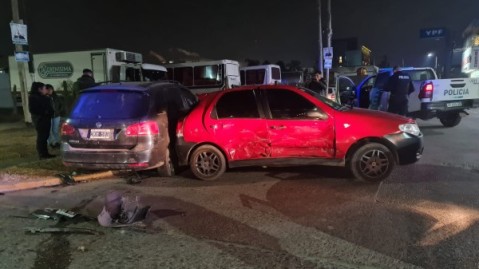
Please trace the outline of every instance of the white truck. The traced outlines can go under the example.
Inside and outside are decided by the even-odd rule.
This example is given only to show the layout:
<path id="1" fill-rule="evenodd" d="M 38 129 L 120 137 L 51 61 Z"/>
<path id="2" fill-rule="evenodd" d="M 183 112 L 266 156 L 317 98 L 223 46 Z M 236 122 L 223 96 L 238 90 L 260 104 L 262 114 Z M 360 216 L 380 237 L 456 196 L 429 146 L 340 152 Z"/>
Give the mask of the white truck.
<path id="1" fill-rule="evenodd" d="M 410 116 L 415 116 L 422 119 L 428 119 L 438 117 L 441 123 L 446 127 L 452 127 L 458 125 L 461 120 L 461 113 L 468 114 L 465 110 L 479 106 L 479 78 L 461 78 L 459 79 L 446 79 L 426 80 L 421 86 L 418 96 L 417 96 L 421 103 L 420 113 Z M 410 96 L 410 98 L 414 98 L 416 96 Z"/>
<path id="2" fill-rule="evenodd" d="M 241 85 L 239 69 L 239 62 L 233 60 L 223 59 L 224 60 L 191 62 L 165 64 L 168 79 L 180 82 L 183 85 L 191 90 L 195 94 L 200 94 L 218 91 Z"/>
<path id="3" fill-rule="evenodd" d="M 261 65 L 242 67 L 240 69 L 241 85 L 269 85 L 281 83 L 281 70 L 280 66 L 272 64 L 266 65 Z"/>
<path id="4" fill-rule="evenodd" d="M 33 54 L 29 67 L 25 63 L 26 85 L 29 86 L 34 81 L 39 81 L 44 83 L 53 85 L 56 90 L 63 90 L 64 81 L 72 83 L 78 79 L 82 74 L 82 70 L 86 68 L 92 69 L 96 82 L 106 82 L 155 80 L 166 76 L 166 70 L 163 66 L 148 64 L 144 64 L 142 55 L 138 53 L 108 48 L 103 49 L 52 53 Z M 9 57 L 9 71 L 11 88 L 16 87 L 18 92 L 20 83 L 19 77 L 18 65 L 13 56 Z"/>

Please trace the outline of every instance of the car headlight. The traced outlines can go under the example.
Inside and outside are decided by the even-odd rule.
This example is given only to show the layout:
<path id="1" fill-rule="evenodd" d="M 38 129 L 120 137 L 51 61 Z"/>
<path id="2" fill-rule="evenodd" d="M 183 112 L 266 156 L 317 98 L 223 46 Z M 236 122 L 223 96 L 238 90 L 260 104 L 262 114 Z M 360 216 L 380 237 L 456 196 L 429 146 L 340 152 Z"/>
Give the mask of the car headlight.
<path id="1" fill-rule="evenodd" d="M 413 123 L 406 123 L 408 124 L 403 124 L 399 125 L 399 129 L 403 132 L 417 136 L 421 133 L 419 128 L 417 124 Z"/>

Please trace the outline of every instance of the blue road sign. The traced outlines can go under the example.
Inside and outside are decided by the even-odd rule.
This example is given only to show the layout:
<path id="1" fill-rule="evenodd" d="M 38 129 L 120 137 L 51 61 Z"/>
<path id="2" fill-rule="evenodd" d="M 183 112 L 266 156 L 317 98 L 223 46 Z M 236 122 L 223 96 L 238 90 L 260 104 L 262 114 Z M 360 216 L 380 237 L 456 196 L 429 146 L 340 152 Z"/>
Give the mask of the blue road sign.
<path id="1" fill-rule="evenodd" d="M 420 29 L 420 37 L 421 39 L 428 38 L 441 38 L 445 37 L 446 31 L 447 30 L 443 27 L 437 27 L 435 28 L 430 28 Z"/>

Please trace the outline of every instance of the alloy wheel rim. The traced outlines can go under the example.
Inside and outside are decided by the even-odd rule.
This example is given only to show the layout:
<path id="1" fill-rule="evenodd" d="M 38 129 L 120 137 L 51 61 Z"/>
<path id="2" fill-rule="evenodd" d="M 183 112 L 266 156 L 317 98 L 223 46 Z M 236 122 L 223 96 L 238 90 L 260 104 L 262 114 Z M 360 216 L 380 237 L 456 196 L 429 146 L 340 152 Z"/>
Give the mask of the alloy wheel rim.
<path id="1" fill-rule="evenodd" d="M 220 159 L 217 155 L 211 152 L 201 152 L 198 156 L 196 163 L 196 165 L 197 171 L 203 175 L 207 176 L 211 176 L 215 174 L 219 170 L 221 166 Z"/>
<path id="2" fill-rule="evenodd" d="M 373 178 L 380 177 L 387 173 L 389 166 L 389 160 L 385 152 L 380 150 L 371 150 L 363 154 L 359 162 L 359 167 L 361 172 L 368 177 Z"/>

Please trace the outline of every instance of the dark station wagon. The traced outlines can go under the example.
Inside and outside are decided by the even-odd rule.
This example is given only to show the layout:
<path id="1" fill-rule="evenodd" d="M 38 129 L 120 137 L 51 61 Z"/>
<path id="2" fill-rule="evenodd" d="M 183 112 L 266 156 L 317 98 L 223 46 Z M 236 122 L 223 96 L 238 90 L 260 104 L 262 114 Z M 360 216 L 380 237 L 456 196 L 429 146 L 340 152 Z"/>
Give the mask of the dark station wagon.
<path id="1" fill-rule="evenodd" d="M 152 83 L 119 83 L 98 86 L 82 91 L 74 106 L 68 118 L 61 128 L 62 141 L 61 152 L 64 164 L 68 166 L 90 169 L 146 170 L 156 168 L 161 176 L 171 176 L 174 172 L 174 162 L 175 158 L 174 147 L 169 146 L 174 144 L 176 125 L 178 118 L 186 114 L 197 102 L 197 98 L 187 89 L 179 84 L 165 81 Z"/>

